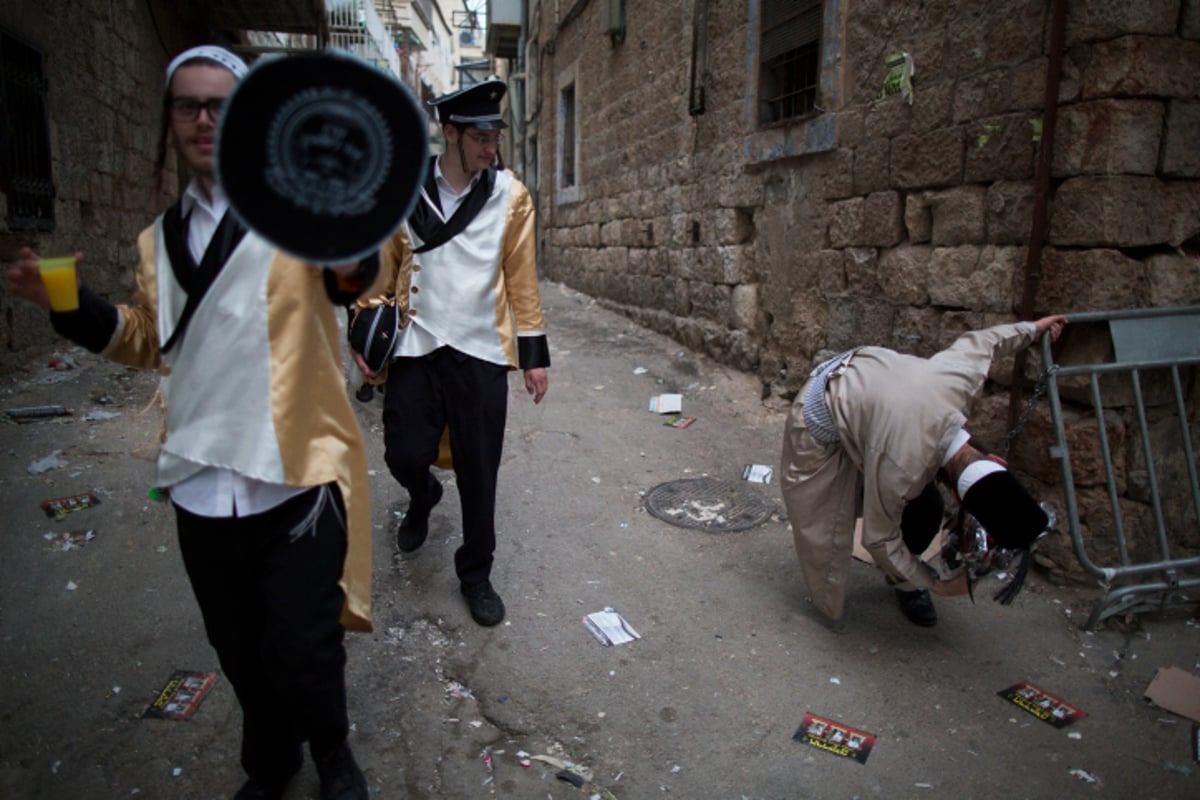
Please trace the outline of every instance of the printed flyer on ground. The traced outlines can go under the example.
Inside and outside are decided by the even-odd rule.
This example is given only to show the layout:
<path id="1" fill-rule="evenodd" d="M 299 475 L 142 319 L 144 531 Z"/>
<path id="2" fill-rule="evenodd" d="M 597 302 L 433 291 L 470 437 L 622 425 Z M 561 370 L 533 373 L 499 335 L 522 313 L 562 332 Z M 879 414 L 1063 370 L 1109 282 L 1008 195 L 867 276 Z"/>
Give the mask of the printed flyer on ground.
<path id="1" fill-rule="evenodd" d="M 809 713 L 805 714 L 800 727 L 792 738 L 802 743 L 833 754 L 840 757 L 851 758 L 861 763 L 865 763 L 876 740 L 876 735 Z"/>
<path id="2" fill-rule="evenodd" d="M 218 673 L 207 672 L 176 670 L 143 714 L 143 718 L 171 719 L 180 721 L 188 719 L 195 711 L 200 702 L 215 682 Z"/>
<path id="3" fill-rule="evenodd" d="M 1054 696 L 1027 681 L 1022 681 L 998 693 L 1002 697 L 1038 718 L 1058 728 L 1062 728 L 1076 721 L 1087 717 L 1086 713 Z"/>

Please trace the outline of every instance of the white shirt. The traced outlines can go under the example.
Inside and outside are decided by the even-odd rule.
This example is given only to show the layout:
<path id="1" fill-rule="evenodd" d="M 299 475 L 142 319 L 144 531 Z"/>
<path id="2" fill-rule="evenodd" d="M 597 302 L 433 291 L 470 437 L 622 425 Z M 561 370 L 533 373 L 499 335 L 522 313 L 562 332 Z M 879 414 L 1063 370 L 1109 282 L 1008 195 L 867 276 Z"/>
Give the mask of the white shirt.
<path id="1" fill-rule="evenodd" d="M 188 221 L 188 246 L 195 263 L 199 265 L 210 241 L 228 208 L 228 202 L 219 186 L 213 185 L 211 201 L 205 194 L 198 181 L 194 178 L 187 186 L 181 198 L 181 210 L 183 218 Z"/>
<path id="2" fill-rule="evenodd" d="M 444 345 L 443 341 L 423 327 L 416 317 L 410 317 L 408 322 L 402 330 L 393 353 L 393 357 L 418 357 L 429 353 Z M 439 157 L 434 164 L 434 176 L 437 187 L 444 222 L 450 219 L 480 179 L 482 172 L 477 172 L 473 174 L 467 186 L 460 192 L 456 192 L 442 172 Z M 410 287 L 415 287 L 419 290 L 419 272 L 413 271 Z"/>
<path id="3" fill-rule="evenodd" d="M 243 476 L 231 470 L 214 467 L 207 467 L 170 488 L 171 500 L 193 514 L 208 517 L 248 516 L 266 511 L 307 490 L 306 489 L 260 481 Z M 181 213 L 188 222 L 188 247 L 198 266 L 222 218 L 228 209 L 228 203 L 219 186 L 213 185 L 211 201 L 205 194 L 198 181 L 194 178 L 186 188 L 181 199 Z"/>

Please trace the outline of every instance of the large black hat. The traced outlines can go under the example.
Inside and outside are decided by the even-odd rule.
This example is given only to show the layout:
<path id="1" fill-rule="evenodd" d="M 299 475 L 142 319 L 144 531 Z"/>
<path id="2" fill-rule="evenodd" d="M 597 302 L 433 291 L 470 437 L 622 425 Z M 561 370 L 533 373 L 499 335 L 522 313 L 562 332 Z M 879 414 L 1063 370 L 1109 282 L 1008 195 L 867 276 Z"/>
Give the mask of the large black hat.
<path id="1" fill-rule="evenodd" d="M 372 372 L 380 372 L 389 361 L 397 340 L 399 331 L 399 311 L 394 304 L 385 304 L 357 310 L 348 325 L 348 341 L 354 351 L 361 354 L 364 361 Z"/>
<path id="2" fill-rule="evenodd" d="M 397 230 L 413 208 L 426 170 L 428 140 L 423 114 L 409 90 L 394 76 L 348 53 L 326 52 L 269 58 L 256 63 L 235 88 L 221 114 L 215 171 L 235 216 L 282 251 L 309 262 L 327 264 L 350 262 L 374 251 Z"/>
<path id="3" fill-rule="evenodd" d="M 988 533 L 997 546 L 1010 549 L 1027 549 L 1048 527 L 1050 520 L 1046 513 L 1008 470 L 999 470 L 988 474 L 973 483 L 962 498 L 963 505 Z"/>
<path id="4" fill-rule="evenodd" d="M 427 102 L 436 109 L 438 121 L 443 124 L 454 123 L 474 127 L 481 130 L 502 130 L 508 127 L 501 117 L 500 103 L 507 90 L 506 83 L 497 79 L 490 79 L 455 92 L 443 95 Z"/>

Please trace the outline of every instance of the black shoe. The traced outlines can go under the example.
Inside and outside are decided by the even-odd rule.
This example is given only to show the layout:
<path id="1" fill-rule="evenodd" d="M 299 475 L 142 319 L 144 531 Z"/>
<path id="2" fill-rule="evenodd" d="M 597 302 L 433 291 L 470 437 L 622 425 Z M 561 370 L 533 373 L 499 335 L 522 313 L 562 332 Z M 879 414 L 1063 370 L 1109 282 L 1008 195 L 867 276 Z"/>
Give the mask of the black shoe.
<path id="1" fill-rule="evenodd" d="M 243 785 L 234 796 L 233 800 L 281 800 L 285 789 L 293 777 L 301 768 L 303 761 L 302 751 L 297 747 L 295 754 L 293 766 L 288 767 L 284 773 L 268 776 L 252 776 Z"/>
<path id="2" fill-rule="evenodd" d="M 398 549 L 402 552 L 409 553 L 414 551 L 421 547 L 428 534 L 428 519 L 432 510 L 440 500 L 443 494 L 443 489 L 440 482 L 430 477 L 429 497 L 426 505 L 418 506 L 412 503 L 406 512 L 397 530 L 396 539 Z"/>
<path id="3" fill-rule="evenodd" d="M 896 589 L 895 592 L 902 612 L 909 621 L 919 626 L 926 627 L 934 626 L 937 621 L 937 615 L 928 590 L 906 591 Z"/>
<path id="4" fill-rule="evenodd" d="M 461 585 L 461 592 L 466 598 L 472 618 L 479 624 L 488 627 L 496 625 L 504 619 L 505 613 L 505 608 L 502 600 L 492 587 L 489 581 L 484 581 L 473 586 Z"/>
<path id="5" fill-rule="evenodd" d="M 234 796 L 233 800 L 282 800 L 282 787 L 276 787 L 251 778 L 247 780 Z"/>
<path id="6" fill-rule="evenodd" d="M 356 399 L 364 403 L 369 402 L 373 399 L 375 391 L 374 385 L 363 383 L 355 393 Z"/>
<path id="7" fill-rule="evenodd" d="M 343 745 L 337 754 L 327 759 L 316 760 L 316 765 L 320 781 L 321 796 L 322 800 L 369 800 L 368 784 L 364 775 L 356 763 L 348 746 Z"/>

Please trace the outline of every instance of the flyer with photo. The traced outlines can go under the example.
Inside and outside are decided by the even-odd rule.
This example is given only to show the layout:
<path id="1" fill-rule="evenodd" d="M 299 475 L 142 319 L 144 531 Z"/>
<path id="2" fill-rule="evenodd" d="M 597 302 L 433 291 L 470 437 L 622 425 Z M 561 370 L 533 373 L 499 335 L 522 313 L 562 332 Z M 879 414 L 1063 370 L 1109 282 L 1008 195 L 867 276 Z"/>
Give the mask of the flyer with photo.
<path id="1" fill-rule="evenodd" d="M 1027 681 L 1022 681 L 999 692 L 1000 696 L 1038 718 L 1058 728 L 1063 728 L 1076 721 L 1087 717 L 1086 713 L 1054 696 Z"/>
<path id="2" fill-rule="evenodd" d="M 100 504 L 100 499 L 92 492 L 83 494 L 58 498 L 48 499 L 41 502 L 40 506 L 48 518 L 61 520 L 69 513 L 86 509 Z"/>
<path id="3" fill-rule="evenodd" d="M 801 725 L 792 739 L 840 757 L 851 758 L 861 763 L 865 763 L 876 741 L 876 735 L 807 712 L 803 718 Z"/>
<path id="4" fill-rule="evenodd" d="M 143 714 L 142 718 L 152 718 L 178 720 L 186 720 L 194 713 L 200 702 L 215 682 L 218 673 L 210 672 L 176 670 Z"/>

